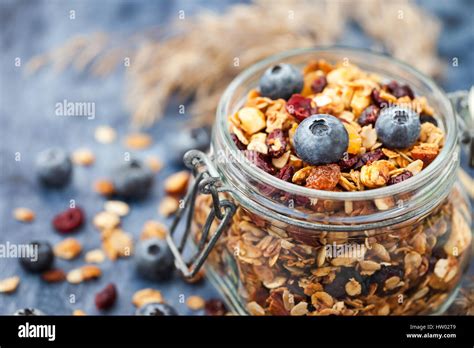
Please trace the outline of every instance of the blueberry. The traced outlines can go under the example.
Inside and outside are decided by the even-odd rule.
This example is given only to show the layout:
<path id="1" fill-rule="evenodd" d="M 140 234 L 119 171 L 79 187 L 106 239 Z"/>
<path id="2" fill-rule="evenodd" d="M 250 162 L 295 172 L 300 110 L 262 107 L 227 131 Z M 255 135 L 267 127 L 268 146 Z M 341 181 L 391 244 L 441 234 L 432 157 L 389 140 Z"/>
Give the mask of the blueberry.
<path id="1" fill-rule="evenodd" d="M 35 308 L 25 308 L 23 309 L 19 309 L 14 312 L 13 315 L 18 316 L 40 316 L 45 315 L 43 312 Z"/>
<path id="2" fill-rule="evenodd" d="M 73 168 L 71 160 L 68 154 L 63 150 L 59 148 L 50 148 L 39 153 L 36 159 L 36 171 L 39 179 L 44 185 L 52 187 L 61 187 L 66 185 L 70 180 L 72 174 Z"/>
<path id="3" fill-rule="evenodd" d="M 209 127 L 200 127 L 198 128 L 186 129 L 175 134 L 168 135 L 168 142 L 164 142 L 167 143 L 172 144 L 173 148 L 173 155 L 172 160 L 178 163 L 182 164 L 184 155 L 186 152 L 192 149 L 196 149 L 205 152 L 208 150 L 210 144 L 211 138 L 211 131 Z"/>
<path id="4" fill-rule="evenodd" d="M 135 259 L 138 273 L 147 279 L 156 280 L 165 280 L 170 278 L 174 272 L 174 257 L 166 242 L 166 241 L 155 238 L 140 241 L 137 246 L 135 254 Z"/>
<path id="5" fill-rule="evenodd" d="M 175 316 L 179 315 L 177 311 L 171 306 L 167 304 L 163 303 L 156 303 L 152 302 L 154 303 L 148 303 L 137 309 L 136 314 L 136 315 L 147 316 Z"/>
<path id="6" fill-rule="evenodd" d="M 53 250 L 51 246 L 48 242 L 40 241 L 34 241 L 28 244 L 28 252 L 30 257 L 21 257 L 19 260 L 24 269 L 30 272 L 34 273 L 38 273 L 46 270 L 50 268 L 54 261 L 54 255 Z"/>
<path id="7" fill-rule="evenodd" d="M 419 115 L 412 110 L 397 106 L 382 109 L 376 122 L 375 127 L 379 139 L 387 148 L 407 148 L 415 143 L 419 136 L 421 127 L 420 122 Z"/>
<path id="8" fill-rule="evenodd" d="M 151 189 L 153 184 L 153 173 L 147 166 L 140 161 L 136 160 L 130 160 L 116 169 L 113 176 L 114 178 L 114 187 L 117 194 L 118 195 L 126 199 L 142 199 L 146 197 Z"/>
<path id="9" fill-rule="evenodd" d="M 267 69 L 261 78 L 259 84 L 261 95 L 273 99 L 277 99 L 282 98 L 286 100 L 292 96 L 293 94 L 301 92 L 304 83 L 303 76 L 299 70 L 294 65 L 280 63 L 280 64 L 274 66 Z"/>
<path id="10" fill-rule="evenodd" d="M 325 164 L 338 162 L 343 156 L 347 149 L 349 141 L 347 132 L 344 126 L 340 120 L 333 116 L 325 114 L 317 114 L 304 119 L 297 128 L 293 141 L 297 155 L 304 161 L 314 165 L 321 164 Z"/>

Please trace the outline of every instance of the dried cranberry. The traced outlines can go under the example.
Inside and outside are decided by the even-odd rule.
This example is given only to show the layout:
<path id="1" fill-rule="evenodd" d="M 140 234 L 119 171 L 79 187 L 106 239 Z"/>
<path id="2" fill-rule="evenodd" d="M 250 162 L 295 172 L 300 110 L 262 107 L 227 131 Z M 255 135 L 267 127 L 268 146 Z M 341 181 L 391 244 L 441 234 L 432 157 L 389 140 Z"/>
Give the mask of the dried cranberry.
<path id="1" fill-rule="evenodd" d="M 319 76 L 312 82 L 311 87 L 312 91 L 315 93 L 320 93 L 323 91 L 327 84 L 327 81 L 325 76 Z"/>
<path id="2" fill-rule="evenodd" d="M 110 283 L 102 290 L 96 294 L 95 298 L 95 302 L 97 309 L 103 310 L 112 307 L 115 302 L 117 295 L 117 291 L 115 285 L 112 283 Z"/>
<path id="3" fill-rule="evenodd" d="M 291 182 L 291 178 L 292 178 L 295 172 L 295 171 L 294 167 L 290 164 L 288 164 L 281 168 L 280 170 L 277 174 L 276 177 L 281 180 L 289 182 Z"/>
<path id="4" fill-rule="evenodd" d="M 226 314 L 227 310 L 225 305 L 222 300 L 216 299 L 211 299 L 205 302 L 205 313 L 206 315 L 215 316 L 222 316 Z"/>
<path id="5" fill-rule="evenodd" d="M 364 154 L 360 156 L 358 161 L 355 166 L 355 169 L 357 169 L 363 166 L 363 165 L 370 164 L 374 162 L 382 159 L 386 157 L 384 153 L 383 153 L 381 149 L 376 149 L 376 150 Z"/>
<path id="6" fill-rule="evenodd" d="M 298 120 L 301 121 L 310 116 L 317 113 L 317 108 L 311 104 L 312 100 L 310 98 L 306 98 L 299 94 L 293 94 L 286 104 L 286 108 L 289 114 L 293 116 Z"/>
<path id="7" fill-rule="evenodd" d="M 380 110 L 377 106 L 373 105 L 371 105 L 366 108 L 363 111 L 359 117 L 357 121 L 361 126 L 365 126 L 371 124 L 375 124 L 376 121 L 379 114 Z"/>
<path id="8" fill-rule="evenodd" d="M 371 97 L 373 104 L 380 108 L 383 108 L 388 106 L 388 102 L 380 97 L 380 93 L 379 90 L 375 89 L 373 89 L 371 93 Z"/>
<path id="9" fill-rule="evenodd" d="M 432 116 L 422 113 L 420 116 L 420 123 L 422 124 L 427 122 L 431 123 L 436 126 L 438 126 L 438 123 L 436 119 Z"/>
<path id="10" fill-rule="evenodd" d="M 81 208 L 77 207 L 73 208 L 70 208 L 65 211 L 60 213 L 54 217 L 52 224 L 57 231 L 65 233 L 71 232 L 79 228 L 83 224 L 84 218 L 84 213 Z"/>
<path id="11" fill-rule="evenodd" d="M 386 85 L 386 87 L 390 93 L 396 97 L 396 98 L 400 98 L 406 96 L 407 96 L 411 99 L 414 99 L 414 94 L 411 88 L 407 85 L 401 85 L 397 82 L 395 81 L 391 81 L 390 83 Z"/>
<path id="12" fill-rule="evenodd" d="M 274 175 L 276 170 L 275 169 L 269 162 L 267 157 L 264 155 L 256 151 L 250 150 L 244 150 L 243 152 L 246 158 L 255 165 L 259 168 L 270 174 Z"/>
<path id="13" fill-rule="evenodd" d="M 231 132 L 231 137 L 233 141 L 239 150 L 244 150 L 246 149 L 246 145 L 243 144 L 238 138 L 236 134 L 232 133 Z"/>
<path id="14" fill-rule="evenodd" d="M 410 172 L 411 171 L 406 170 L 400 174 L 396 176 L 392 176 L 389 180 L 387 184 L 387 185 L 391 185 L 399 183 L 406 180 L 414 175 Z"/>
<path id="15" fill-rule="evenodd" d="M 342 170 L 348 170 L 350 169 L 359 161 L 359 157 L 356 155 L 350 155 L 348 156 L 347 156 L 338 162 L 339 167 L 340 166 Z"/>
<path id="16" fill-rule="evenodd" d="M 276 157 L 276 158 L 281 156 L 285 153 L 287 144 L 283 131 L 280 129 L 276 129 L 269 133 L 266 139 L 266 144 L 268 147 L 268 154 L 272 157 Z"/>

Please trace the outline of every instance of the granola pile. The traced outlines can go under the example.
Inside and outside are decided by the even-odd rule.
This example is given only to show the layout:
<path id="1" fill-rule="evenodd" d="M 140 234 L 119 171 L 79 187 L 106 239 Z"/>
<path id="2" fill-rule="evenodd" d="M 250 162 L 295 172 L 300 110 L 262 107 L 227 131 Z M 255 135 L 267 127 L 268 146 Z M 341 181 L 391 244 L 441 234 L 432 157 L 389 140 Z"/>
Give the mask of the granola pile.
<path id="1" fill-rule="evenodd" d="M 416 96 L 410 87 L 394 81 L 386 83 L 378 76 L 361 70 L 357 66 L 344 62 L 332 65 L 321 59 L 309 63 L 302 71 L 299 84 L 296 76 L 294 86 L 290 84 L 291 89 L 273 93 L 269 88 L 279 88 L 272 81 L 249 93 L 245 105 L 229 118 L 231 136 L 237 146 L 251 162 L 259 168 L 281 180 L 319 190 L 344 191 L 359 191 L 397 184 L 417 174 L 431 163 L 441 151 L 444 141 L 444 132 L 438 125 L 432 109 L 424 96 Z M 338 143 L 323 143 L 318 139 L 306 157 L 295 143 L 295 134 L 307 119 L 321 114 L 334 116 L 343 125 L 345 133 L 335 133 L 347 138 L 343 151 L 320 163 L 307 163 L 306 158 L 312 158 L 312 152 L 330 153 Z M 418 129 L 414 128 L 415 141 L 411 143 L 401 140 L 401 145 L 393 147 L 391 141 L 383 141 L 376 129 L 383 129 L 377 123 L 379 116 L 396 108 L 414 113 Z M 284 77 L 282 84 L 288 84 L 288 77 Z"/>

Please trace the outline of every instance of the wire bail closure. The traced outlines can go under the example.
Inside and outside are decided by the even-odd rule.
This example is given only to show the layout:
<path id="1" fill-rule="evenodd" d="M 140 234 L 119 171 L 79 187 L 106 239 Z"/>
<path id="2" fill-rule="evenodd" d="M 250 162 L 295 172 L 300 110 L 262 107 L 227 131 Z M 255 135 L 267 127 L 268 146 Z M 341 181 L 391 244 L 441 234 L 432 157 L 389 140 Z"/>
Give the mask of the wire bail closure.
<path id="1" fill-rule="evenodd" d="M 229 223 L 236 210 L 235 204 L 227 199 L 220 199 L 219 193 L 230 191 L 230 189 L 224 186 L 221 181 L 217 171 L 208 156 L 202 152 L 197 150 L 190 150 L 184 156 L 184 164 L 193 171 L 194 181 L 184 199 L 184 205 L 178 211 L 170 229 L 170 233 L 167 235 L 166 240 L 175 258 L 175 265 L 182 273 L 185 277 L 190 278 L 194 277 L 201 268 L 218 239 Z M 212 209 L 207 218 L 203 228 L 200 240 L 196 243 L 197 251 L 190 257 L 190 261 L 186 262 L 184 258 L 183 252 L 190 237 L 191 227 L 194 214 L 195 202 L 198 194 L 210 194 L 212 198 Z M 175 243 L 174 235 L 183 218 L 185 219 L 185 228 L 181 237 Z M 213 235 L 210 235 L 210 230 L 213 223 L 216 218 L 219 222 L 218 226 Z"/>

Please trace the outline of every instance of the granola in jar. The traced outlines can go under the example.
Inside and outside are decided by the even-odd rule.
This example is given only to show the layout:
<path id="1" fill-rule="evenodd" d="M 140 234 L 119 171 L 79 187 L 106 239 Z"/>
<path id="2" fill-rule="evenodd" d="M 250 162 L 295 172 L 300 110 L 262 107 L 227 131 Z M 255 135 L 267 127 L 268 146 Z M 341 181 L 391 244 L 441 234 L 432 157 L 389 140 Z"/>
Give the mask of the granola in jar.
<path id="1" fill-rule="evenodd" d="M 452 111 L 448 106 L 434 100 L 432 94 L 440 93 L 418 76 L 414 76 L 415 85 L 397 79 L 401 67 L 389 59 L 370 56 L 348 62 L 343 58 L 351 55 L 345 52 L 332 55 L 340 60 L 315 59 L 305 65 L 301 58 L 296 61 L 303 69 L 295 69 L 277 61 L 265 69 L 261 66 L 253 70 L 261 75 L 269 74 L 257 88 L 249 82 L 246 96 L 235 84 L 233 93 L 223 96 L 231 101 L 221 110 L 211 156 L 225 185 L 231 189 L 220 197 L 233 201 L 237 208 L 227 228 L 219 238 L 207 260 L 207 273 L 222 289 L 234 311 L 252 315 L 414 315 L 440 313 L 453 297 L 469 261 L 472 243 L 471 218 L 469 204 L 455 180 L 458 163 Z M 205 194 L 197 196 L 192 228 L 194 240 L 199 241 L 213 207 L 212 196 Z M 216 219 L 211 226 L 208 239 L 215 233 L 219 223 Z M 388 63 L 395 65 L 393 74 L 384 70 Z M 249 73 L 245 78 L 254 82 Z M 279 86 L 278 78 L 286 83 Z"/>

